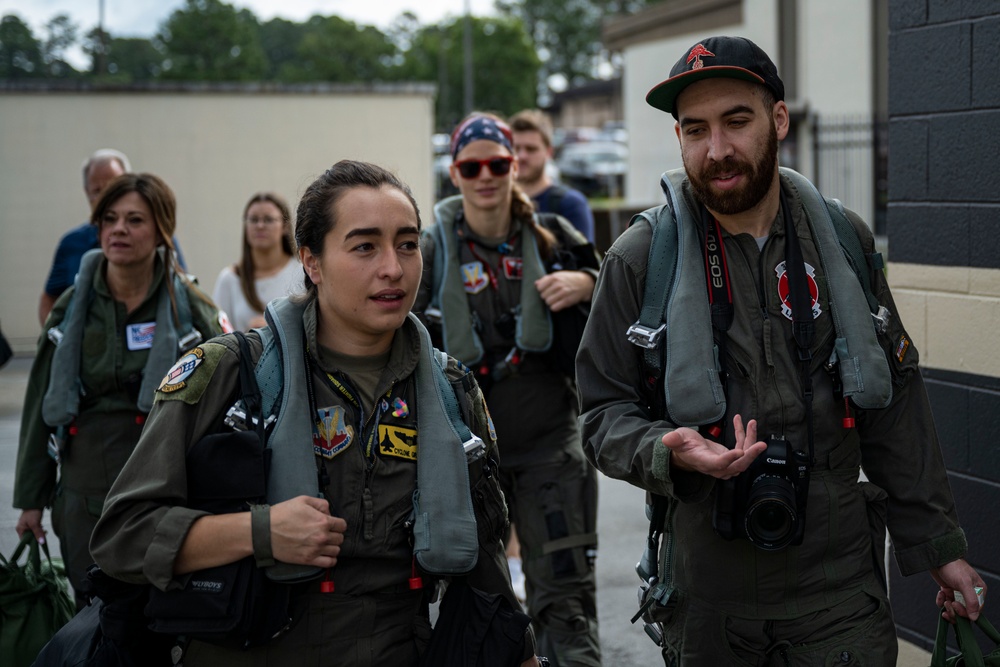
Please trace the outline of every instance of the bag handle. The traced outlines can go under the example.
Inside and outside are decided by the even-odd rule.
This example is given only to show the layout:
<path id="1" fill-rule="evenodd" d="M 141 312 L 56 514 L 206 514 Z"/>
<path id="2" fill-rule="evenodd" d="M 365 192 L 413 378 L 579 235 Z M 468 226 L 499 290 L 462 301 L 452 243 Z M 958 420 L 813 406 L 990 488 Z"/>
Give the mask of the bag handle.
<path id="1" fill-rule="evenodd" d="M 28 549 L 28 564 L 32 566 L 35 572 L 40 572 L 41 568 L 41 562 L 39 550 L 39 546 L 41 546 L 47 559 L 51 562 L 47 544 L 39 544 L 31 530 L 25 530 L 21 537 L 18 545 L 11 556 L 9 560 L 0 553 L 0 560 L 5 568 L 11 565 L 16 566 L 20 559 L 26 548 Z"/>
<path id="2" fill-rule="evenodd" d="M 975 639 L 971 622 L 965 617 L 956 617 L 955 632 L 964 667 L 986 667 L 983 655 Z M 949 624 L 943 617 L 939 615 L 938 627 L 932 654 L 931 667 L 946 667 L 947 632 Z M 1000 647 L 1000 633 L 985 616 L 981 615 L 975 624 L 986 636 Z"/>

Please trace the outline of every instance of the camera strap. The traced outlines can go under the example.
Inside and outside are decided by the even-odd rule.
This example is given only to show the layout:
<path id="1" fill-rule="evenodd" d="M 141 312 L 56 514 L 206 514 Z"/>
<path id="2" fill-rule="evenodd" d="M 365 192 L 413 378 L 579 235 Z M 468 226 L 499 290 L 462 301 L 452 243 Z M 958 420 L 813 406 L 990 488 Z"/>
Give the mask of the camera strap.
<path id="1" fill-rule="evenodd" d="M 734 309 L 721 226 L 703 205 L 701 211 L 704 232 L 704 250 L 705 268 L 712 326 L 718 333 L 718 352 L 719 378 L 725 394 L 728 375 L 727 364 L 727 351 L 728 333 L 734 318 Z M 724 417 L 720 422 L 708 427 L 708 434 L 723 442 L 726 425 Z"/>
<path id="2" fill-rule="evenodd" d="M 811 305 L 812 297 L 810 293 L 801 246 L 797 236 L 784 191 L 780 191 L 781 211 L 785 228 L 785 264 L 788 277 L 790 306 L 792 313 L 792 328 L 800 370 L 800 381 L 805 408 L 810 462 L 814 459 L 814 436 L 812 406 L 813 392 L 810 371 L 812 356 L 811 348 L 815 335 L 815 324 Z M 705 233 L 704 238 L 705 267 L 712 325 L 718 337 L 720 378 L 724 392 L 727 392 L 727 351 L 728 333 L 734 318 L 732 293 L 720 223 L 709 213 L 706 207 L 700 206 Z M 725 419 L 723 423 L 710 426 L 707 432 L 724 443 Z"/>
<path id="3" fill-rule="evenodd" d="M 814 464 L 814 432 L 812 407 L 813 391 L 810 370 L 812 359 L 811 346 L 815 336 L 815 320 L 812 310 L 812 299 L 809 288 L 801 246 L 794 227 L 785 193 L 782 189 L 780 193 L 782 214 L 785 227 L 785 263 L 789 281 L 789 297 L 792 313 L 792 322 L 793 337 L 796 343 L 800 368 L 800 380 L 805 408 L 810 465 Z"/>

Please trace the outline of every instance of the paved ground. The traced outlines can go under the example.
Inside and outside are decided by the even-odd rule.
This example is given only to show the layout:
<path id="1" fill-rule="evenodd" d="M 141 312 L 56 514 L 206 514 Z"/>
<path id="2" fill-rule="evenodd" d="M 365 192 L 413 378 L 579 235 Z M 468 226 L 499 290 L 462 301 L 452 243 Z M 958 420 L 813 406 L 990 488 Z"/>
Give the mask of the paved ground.
<path id="1" fill-rule="evenodd" d="M 605 665 L 612 667 L 653 666 L 662 664 L 657 649 L 638 626 L 629 625 L 629 620 L 636 608 L 637 578 L 633 569 L 642 547 L 648 526 L 642 510 L 643 493 L 633 486 L 601 477 L 599 523 L 601 548 L 598 560 L 598 595 L 601 636 Z M 30 363 L 29 359 L 17 358 L 0 370 L 0 552 L 9 556 L 17 542 L 14 526 L 18 512 L 10 507 L 20 414 Z M 898 667 L 926 667 L 929 663 L 929 654 L 901 641 Z M 57 540 L 50 530 L 50 542 L 54 555 L 58 553 Z"/>

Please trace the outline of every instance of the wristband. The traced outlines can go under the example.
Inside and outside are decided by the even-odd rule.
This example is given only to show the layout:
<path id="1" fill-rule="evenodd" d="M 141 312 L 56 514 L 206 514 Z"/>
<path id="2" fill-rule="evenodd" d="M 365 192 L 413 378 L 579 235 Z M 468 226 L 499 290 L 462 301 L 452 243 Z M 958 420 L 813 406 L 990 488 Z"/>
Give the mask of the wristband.
<path id="1" fill-rule="evenodd" d="M 270 522 L 270 507 L 267 503 L 259 505 L 251 505 L 251 530 L 253 554 L 257 567 L 261 568 L 276 565 L 272 550 Z"/>

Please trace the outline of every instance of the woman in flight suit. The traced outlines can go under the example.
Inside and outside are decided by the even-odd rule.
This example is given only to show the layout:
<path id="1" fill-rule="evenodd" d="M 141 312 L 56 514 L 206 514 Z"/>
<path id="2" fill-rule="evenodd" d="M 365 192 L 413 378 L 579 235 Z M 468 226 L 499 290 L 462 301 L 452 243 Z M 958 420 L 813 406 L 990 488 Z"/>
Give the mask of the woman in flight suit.
<path id="1" fill-rule="evenodd" d="M 82 595 L 87 567 L 94 561 L 87 546 L 109 490 L 139 439 L 159 379 L 187 349 L 223 331 L 217 309 L 177 265 L 172 239 L 176 228 L 175 198 L 167 184 L 153 174 L 123 174 L 110 183 L 95 206 L 90 222 L 98 228 L 101 248 L 85 254 L 74 286 L 62 294 L 51 312 L 32 367 L 23 411 L 15 481 L 14 506 L 23 510 L 15 527 L 19 535 L 30 529 L 40 541 L 45 536 L 41 523 L 44 507 L 52 507 L 52 521 L 79 607 L 87 601 Z"/>
<path id="2" fill-rule="evenodd" d="M 434 430 L 435 400 L 417 390 L 434 354 L 426 331 L 409 312 L 420 280 L 419 213 L 409 188 L 390 173 L 372 164 L 344 161 L 331 167 L 306 190 L 297 211 L 296 241 L 305 275 L 305 298 L 277 299 L 267 307 L 268 330 L 282 350 L 285 395 L 267 442 L 273 454 L 267 504 L 242 512 L 212 515 L 183 506 L 188 493 L 184 457 L 193 443 L 219 430 L 226 412 L 240 396 L 239 347 L 231 335 L 200 345 L 193 364 L 179 365 L 165 377 L 143 438 L 112 492 L 92 544 L 101 569 L 116 578 L 168 590 L 180 588 L 192 572 L 253 557 L 259 567 L 309 568 L 320 574 L 294 586 L 290 608 L 291 626 L 280 636 L 246 651 L 193 641 L 188 645 L 185 665 L 336 664 L 349 667 L 413 664 L 427 647 L 430 631 L 428 606 L 437 578 L 423 571 L 420 536 L 414 526 L 416 488 L 422 503 L 443 492 L 424 483 L 429 463 L 418 478 L 418 461 L 431 461 L 442 435 Z M 486 443 L 486 455 L 469 464 L 461 448 L 445 452 L 468 467 L 469 487 L 456 490 L 475 515 L 475 527 L 463 536 L 473 555 L 464 577 L 471 586 L 515 600 L 506 571 L 501 540 L 507 517 L 495 474 L 495 448 L 481 392 L 469 376 L 459 402 L 471 405 L 468 427 Z M 273 497 L 274 476 L 300 475 L 302 492 L 290 498 Z M 265 349 L 257 330 L 246 336 L 255 365 Z M 533 638 L 529 629 L 523 642 L 523 665 L 535 665 Z M 452 506 L 429 521 L 452 522 L 464 509 Z M 451 360 L 444 372 L 457 382 L 470 375 Z"/>

